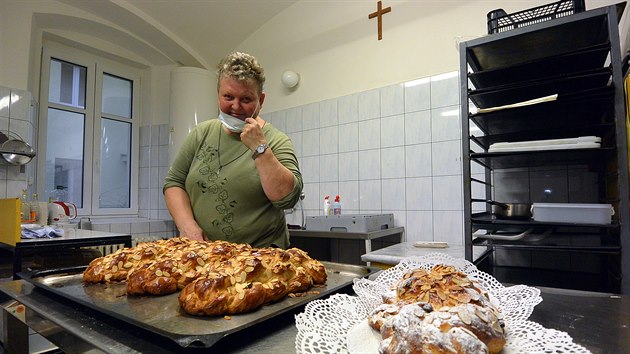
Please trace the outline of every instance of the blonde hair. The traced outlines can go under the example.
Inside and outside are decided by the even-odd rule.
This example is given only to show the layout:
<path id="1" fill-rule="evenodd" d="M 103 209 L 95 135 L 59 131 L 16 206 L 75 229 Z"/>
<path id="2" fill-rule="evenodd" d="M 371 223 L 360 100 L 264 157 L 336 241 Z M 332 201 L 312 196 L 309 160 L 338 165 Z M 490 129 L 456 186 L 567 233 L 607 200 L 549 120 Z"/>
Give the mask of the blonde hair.
<path id="1" fill-rule="evenodd" d="M 225 78 L 232 78 L 238 81 L 245 82 L 252 80 L 257 84 L 259 93 L 262 93 L 265 80 L 264 70 L 255 57 L 246 53 L 238 52 L 233 52 L 221 60 L 217 66 L 217 75 L 218 77 L 217 90 L 219 89 L 221 80 Z"/>

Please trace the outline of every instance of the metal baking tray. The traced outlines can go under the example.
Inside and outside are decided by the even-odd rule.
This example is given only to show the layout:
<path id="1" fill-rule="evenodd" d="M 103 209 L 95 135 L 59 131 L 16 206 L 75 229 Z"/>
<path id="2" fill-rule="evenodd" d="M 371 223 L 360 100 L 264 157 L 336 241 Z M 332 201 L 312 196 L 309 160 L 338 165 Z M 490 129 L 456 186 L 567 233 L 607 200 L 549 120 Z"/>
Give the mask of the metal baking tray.
<path id="1" fill-rule="evenodd" d="M 49 270 L 34 272 L 22 272 L 17 275 L 37 287 L 51 292 L 92 309 L 173 340 L 182 347 L 199 348 L 209 348 L 223 337 L 301 306 L 313 300 L 327 296 L 351 286 L 355 278 L 368 277 L 377 272 L 377 268 L 328 262 L 322 262 L 326 268 L 328 276 L 327 283 L 322 287 L 314 287 L 309 291 L 318 291 L 319 294 L 309 294 L 299 297 L 287 297 L 281 301 L 263 306 L 257 310 L 245 314 L 231 315 L 229 320 L 222 317 L 206 317 L 187 315 L 180 307 L 177 299 L 179 292 L 163 296 L 126 296 L 126 283 L 98 284 L 85 284 L 82 279 L 83 267 Z"/>

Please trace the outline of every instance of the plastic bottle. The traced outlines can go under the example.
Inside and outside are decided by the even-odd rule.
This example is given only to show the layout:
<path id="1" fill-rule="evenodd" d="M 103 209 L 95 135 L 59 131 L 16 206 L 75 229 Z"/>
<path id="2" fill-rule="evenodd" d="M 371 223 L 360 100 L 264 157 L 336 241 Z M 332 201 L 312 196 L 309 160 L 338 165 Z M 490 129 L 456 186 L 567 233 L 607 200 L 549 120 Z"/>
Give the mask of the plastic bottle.
<path id="1" fill-rule="evenodd" d="M 21 222 L 24 223 L 30 223 L 30 204 L 28 200 L 28 193 L 26 189 L 22 189 L 21 202 Z"/>
<path id="2" fill-rule="evenodd" d="M 53 202 L 58 201 L 67 201 L 67 194 L 65 190 L 64 191 L 65 187 L 60 185 L 57 185 L 55 189 L 52 193 L 52 200 Z"/>
<path id="3" fill-rule="evenodd" d="M 338 194 L 335 198 L 333 206 L 333 214 L 336 215 L 341 215 L 341 206 L 340 197 Z"/>
<path id="4" fill-rule="evenodd" d="M 326 196 L 324 199 L 323 211 L 324 215 L 332 215 L 332 210 L 330 200 L 330 196 Z"/>
<path id="5" fill-rule="evenodd" d="M 33 193 L 31 197 L 31 201 L 29 206 L 30 214 L 30 220 L 35 223 L 39 221 L 40 214 L 40 210 L 38 198 L 38 194 L 37 193 Z"/>

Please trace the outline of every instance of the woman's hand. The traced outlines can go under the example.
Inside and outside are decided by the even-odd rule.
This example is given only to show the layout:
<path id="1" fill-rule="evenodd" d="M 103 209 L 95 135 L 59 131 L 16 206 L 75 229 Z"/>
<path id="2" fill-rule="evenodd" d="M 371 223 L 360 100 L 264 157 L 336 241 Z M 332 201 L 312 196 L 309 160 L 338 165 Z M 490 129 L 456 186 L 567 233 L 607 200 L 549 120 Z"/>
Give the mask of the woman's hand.
<path id="1" fill-rule="evenodd" d="M 167 207 L 182 237 L 186 237 L 193 240 L 204 240 L 204 233 L 203 231 L 194 218 L 189 197 L 186 191 L 179 187 L 172 187 L 165 190 L 164 194 Z"/>
<path id="2" fill-rule="evenodd" d="M 191 224 L 181 228 L 178 227 L 180 234 L 181 237 L 185 237 L 194 240 L 202 241 L 206 239 L 203 230 L 195 223 Z"/>

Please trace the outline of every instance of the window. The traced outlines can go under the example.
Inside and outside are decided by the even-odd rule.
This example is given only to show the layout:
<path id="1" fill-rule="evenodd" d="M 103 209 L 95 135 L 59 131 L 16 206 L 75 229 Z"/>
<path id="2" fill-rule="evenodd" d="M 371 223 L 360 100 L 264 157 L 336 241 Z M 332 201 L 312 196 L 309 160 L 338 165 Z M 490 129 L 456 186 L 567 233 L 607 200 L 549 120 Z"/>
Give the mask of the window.
<path id="1" fill-rule="evenodd" d="M 39 133 L 38 191 L 47 199 L 58 194 L 56 189 L 63 189 L 64 198 L 77 206 L 80 215 L 124 215 L 137 213 L 138 140 L 139 120 L 138 100 L 139 95 L 140 71 L 132 67 L 52 42 L 46 42 L 42 62 Z"/>

